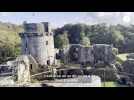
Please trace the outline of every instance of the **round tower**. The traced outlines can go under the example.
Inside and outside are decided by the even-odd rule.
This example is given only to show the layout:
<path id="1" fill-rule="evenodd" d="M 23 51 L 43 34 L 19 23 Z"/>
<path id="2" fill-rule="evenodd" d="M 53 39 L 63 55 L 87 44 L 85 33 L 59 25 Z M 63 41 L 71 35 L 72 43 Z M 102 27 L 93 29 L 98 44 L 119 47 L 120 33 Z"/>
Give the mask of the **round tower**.
<path id="1" fill-rule="evenodd" d="M 33 56 L 39 65 L 48 65 L 48 64 L 52 65 L 54 62 L 55 55 L 53 34 L 51 31 L 51 30 L 50 26 L 48 22 L 36 23 L 26 23 L 26 22 L 22 25 L 24 25 L 24 32 L 20 33 L 19 34 L 21 38 L 22 42 L 22 54 L 29 55 Z"/>

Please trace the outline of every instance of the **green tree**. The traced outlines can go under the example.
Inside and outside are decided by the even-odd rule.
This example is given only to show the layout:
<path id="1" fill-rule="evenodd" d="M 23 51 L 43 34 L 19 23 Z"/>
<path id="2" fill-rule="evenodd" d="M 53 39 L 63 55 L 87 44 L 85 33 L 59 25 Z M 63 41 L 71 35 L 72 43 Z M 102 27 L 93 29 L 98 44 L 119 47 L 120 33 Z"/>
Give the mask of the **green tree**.
<path id="1" fill-rule="evenodd" d="M 67 36 L 67 31 L 65 31 L 64 34 L 60 34 L 55 37 L 55 46 L 56 48 L 60 48 L 60 49 L 64 48 L 69 45 L 68 34 Z"/>
<path id="2" fill-rule="evenodd" d="M 4 42 L 0 44 L 0 63 L 3 63 L 9 60 L 13 60 L 14 59 L 19 55 L 20 55 L 20 46 L 18 45 L 14 46 L 16 45 L 9 43 L 9 41 L 5 42 Z"/>
<path id="3" fill-rule="evenodd" d="M 84 36 L 80 42 L 80 44 L 85 45 L 83 46 L 89 47 L 90 46 L 90 42 L 89 38 L 85 36 L 85 38 Z"/>
<path id="4" fill-rule="evenodd" d="M 117 47 L 122 45 L 124 41 L 124 37 L 122 33 L 118 30 L 114 28 L 110 28 L 110 32 L 111 40 L 115 47 L 116 46 Z"/>
<path id="5" fill-rule="evenodd" d="M 117 24 L 119 25 L 112 25 L 108 26 L 104 23 L 100 24 L 89 25 L 83 24 L 79 23 L 81 24 L 67 24 L 60 28 L 55 29 L 55 35 L 56 41 L 57 39 L 58 38 L 62 39 L 61 38 L 65 31 L 69 31 L 67 33 L 68 39 L 70 44 L 90 44 L 85 42 L 89 39 L 91 43 L 92 44 L 114 44 L 112 45 L 119 49 L 119 52 L 125 52 L 134 51 L 133 46 L 132 46 L 134 42 L 133 43 L 133 38 L 130 36 L 134 34 L 134 25 L 125 26 L 123 25 Z M 63 45 L 59 45 L 61 41 L 57 41 L 56 42 L 55 45 L 61 46 Z"/>
<path id="6" fill-rule="evenodd" d="M 81 40 L 85 37 L 85 33 L 84 32 L 80 32 L 80 40 Z"/>

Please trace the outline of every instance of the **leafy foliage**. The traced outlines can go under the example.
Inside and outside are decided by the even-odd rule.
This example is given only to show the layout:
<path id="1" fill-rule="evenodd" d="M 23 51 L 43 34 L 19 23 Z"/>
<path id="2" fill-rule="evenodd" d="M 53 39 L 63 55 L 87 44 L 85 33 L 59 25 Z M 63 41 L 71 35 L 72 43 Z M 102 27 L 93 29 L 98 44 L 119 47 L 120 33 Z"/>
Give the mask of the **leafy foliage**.
<path id="1" fill-rule="evenodd" d="M 54 40 L 55 42 L 54 41 L 56 48 L 62 48 L 60 49 L 64 48 L 69 45 L 68 35 L 66 31 L 65 30 L 64 34 L 57 35 Z"/>
<path id="2" fill-rule="evenodd" d="M 108 44 L 112 45 L 117 48 L 118 48 L 120 53 L 134 52 L 134 25 L 125 26 L 123 25 L 117 24 L 119 25 L 112 25 L 108 26 L 104 23 L 100 24 L 91 25 L 81 24 L 67 24 L 60 28 L 54 30 L 55 34 L 55 37 L 64 33 L 64 31 L 68 31 L 68 39 L 70 44 L 85 44 L 83 45 L 90 44 L 91 42 L 91 46 L 93 44 Z M 55 43 L 55 44 L 57 48 L 59 44 Z"/>
<path id="3" fill-rule="evenodd" d="M 108 44 L 113 45 L 113 46 L 118 48 L 120 53 L 129 53 L 134 52 L 134 25 L 125 26 L 123 25 L 117 24 L 119 25 L 112 25 L 108 26 L 104 23 L 100 24 L 88 25 L 80 23 L 78 24 L 67 24 L 60 28 L 54 29 L 54 34 L 55 32 L 54 39 L 55 47 L 58 48 L 63 48 L 69 45 L 70 44 L 81 44 L 85 46 L 88 46 L 94 44 Z M 18 35 L 18 33 L 22 31 L 23 30 L 22 26 L 20 26 L 8 23 L 4 23 L 0 22 L 0 54 L 0 58 L 6 58 L 7 56 L 11 57 L 15 57 L 20 54 L 20 39 Z M 5 59 L 0 59 L 0 62 L 4 60 L 7 60 Z"/>
<path id="4" fill-rule="evenodd" d="M 14 58 L 15 57 L 20 54 L 20 39 L 18 35 L 19 32 L 22 31 L 22 27 L 20 26 L 8 23 L 4 23 L 0 22 L 0 36 L 1 34 L 0 39 L 0 63 L 2 63 L 8 60 L 10 60 Z"/>
<path id="5" fill-rule="evenodd" d="M 85 37 L 82 38 L 80 42 L 80 44 L 85 45 L 83 46 L 89 47 L 90 46 L 90 42 L 89 38 L 85 36 Z"/>

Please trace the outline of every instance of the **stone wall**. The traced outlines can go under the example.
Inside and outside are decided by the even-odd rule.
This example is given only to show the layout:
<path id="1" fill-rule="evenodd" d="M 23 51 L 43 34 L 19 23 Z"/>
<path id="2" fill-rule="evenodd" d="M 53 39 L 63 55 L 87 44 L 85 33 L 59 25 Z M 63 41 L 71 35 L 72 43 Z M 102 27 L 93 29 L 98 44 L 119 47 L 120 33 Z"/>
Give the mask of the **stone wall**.
<path id="1" fill-rule="evenodd" d="M 41 23 L 25 23 L 24 26 L 24 30 L 26 30 L 22 33 L 20 33 L 20 36 L 22 40 L 22 54 L 26 54 L 30 55 L 29 54 L 33 56 L 40 65 L 47 65 L 48 63 L 48 61 L 51 65 L 54 64 L 55 58 L 54 41 L 53 36 L 53 32 L 52 34 L 50 26 L 48 22 L 45 22 Z"/>
<path id="2" fill-rule="evenodd" d="M 16 66 L 15 64 L 16 68 L 16 72 L 18 72 L 16 74 L 17 78 L 17 82 L 22 84 L 27 83 L 31 81 L 30 68 L 30 60 L 28 56 L 27 55 L 24 55 L 17 57 L 16 62 Z"/>
<path id="3" fill-rule="evenodd" d="M 118 55 L 114 52 L 113 48 L 114 49 L 111 45 L 101 44 L 96 44 L 89 47 L 85 47 L 81 45 L 77 44 L 72 44 L 74 45 L 71 45 L 68 51 L 69 53 L 64 54 L 64 55 L 68 54 L 69 56 L 68 55 L 69 62 L 67 63 L 73 63 L 77 64 L 75 63 L 79 64 L 86 63 L 84 64 L 88 63 L 92 65 L 94 65 L 99 62 L 103 62 L 103 63 L 108 65 L 109 64 L 114 64 L 116 61 L 116 55 Z"/>
<path id="4" fill-rule="evenodd" d="M 72 78 L 59 80 L 54 80 L 53 82 L 49 82 L 45 83 L 49 86 L 58 87 L 101 87 L 101 78 L 99 76 L 95 76 L 93 75 L 91 76 L 80 76 L 76 78 Z"/>

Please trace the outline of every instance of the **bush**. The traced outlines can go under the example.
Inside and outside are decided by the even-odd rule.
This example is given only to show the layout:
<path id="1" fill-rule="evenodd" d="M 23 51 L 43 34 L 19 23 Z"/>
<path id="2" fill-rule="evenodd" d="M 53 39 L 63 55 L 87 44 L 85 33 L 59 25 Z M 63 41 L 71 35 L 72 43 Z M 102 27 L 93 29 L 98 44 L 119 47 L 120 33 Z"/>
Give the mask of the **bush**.
<path id="1" fill-rule="evenodd" d="M 18 57 L 16 56 L 20 54 L 20 47 L 11 45 L 12 44 L 7 44 L 5 45 L 0 45 L 0 64 L 3 63 L 7 62 L 6 61 L 15 59 L 15 57 Z"/>

